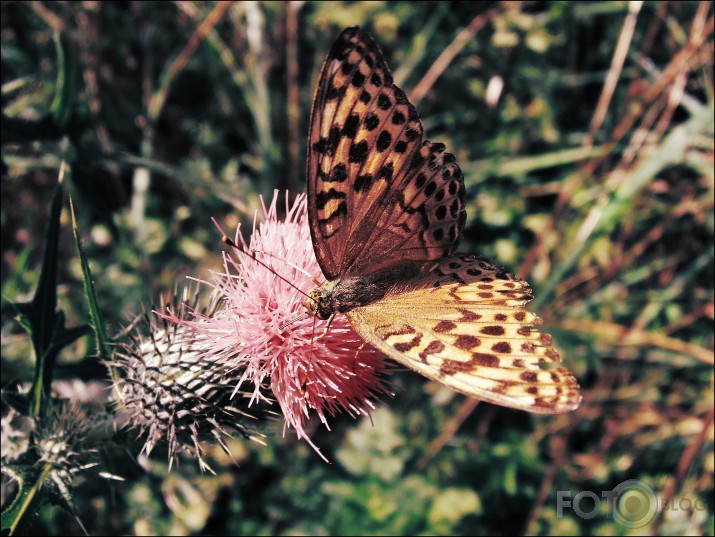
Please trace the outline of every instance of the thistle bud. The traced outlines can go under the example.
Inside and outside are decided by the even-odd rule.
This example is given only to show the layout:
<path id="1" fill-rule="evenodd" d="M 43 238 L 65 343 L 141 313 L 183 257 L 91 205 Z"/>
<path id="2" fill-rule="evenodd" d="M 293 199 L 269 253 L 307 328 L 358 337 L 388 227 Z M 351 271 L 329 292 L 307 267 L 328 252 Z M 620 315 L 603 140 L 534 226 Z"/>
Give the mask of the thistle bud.
<path id="1" fill-rule="evenodd" d="M 237 389 L 241 376 L 241 371 L 207 351 L 210 342 L 199 328 L 168 322 L 152 312 L 144 315 L 145 322 L 135 324 L 131 343 L 121 345 L 111 365 L 116 369 L 115 393 L 131 427 L 138 428 L 145 441 L 142 451 L 149 455 L 161 438 L 167 441 L 170 467 L 182 450 L 193 452 L 203 470 L 211 470 L 204 459 L 205 453 L 200 443 L 207 440 L 218 443 L 227 454 L 232 456 L 225 439 L 235 433 L 262 444 L 262 435 L 254 429 L 260 421 L 272 414 L 257 407 L 250 408 L 251 395 Z M 198 294 L 188 301 L 185 292 L 183 298 L 174 300 L 174 305 L 168 309 L 180 319 L 188 319 L 197 314 Z M 221 314 L 218 303 L 214 301 L 202 314 L 210 317 Z"/>

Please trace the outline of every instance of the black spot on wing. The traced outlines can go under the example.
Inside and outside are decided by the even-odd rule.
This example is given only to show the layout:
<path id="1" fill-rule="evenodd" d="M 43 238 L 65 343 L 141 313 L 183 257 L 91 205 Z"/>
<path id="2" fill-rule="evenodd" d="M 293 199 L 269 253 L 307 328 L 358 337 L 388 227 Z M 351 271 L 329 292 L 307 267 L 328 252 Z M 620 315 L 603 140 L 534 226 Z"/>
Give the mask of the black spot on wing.
<path id="1" fill-rule="evenodd" d="M 374 179 L 371 174 L 364 174 L 358 176 L 354 182 L 353 189 L 357 192 L 365 192 L 369 191 L 372 186 Z"/>
<path id="2" fill-rule="evenodd" d="M 363 163 L 366 161 L 369 151 L 368 143 L 365 139 L 362 142 L 356 143 L 351 144 L 349 151 L 348 160 L 351 163 Z"/>
<path id="3" fill-rule="evenodd" d="M 358 69 L 354 74 L 351 81 L 352 85 L 356 87 L 362 87 L 365 81 L 366 78 Z"/>
<path id="4" fill-rule="evenodd" d="M 364 123 L 365 127 L 368 131 L 373 131 L 378 126 L 380 122 L 378 117 L 375 113 L 371 112 L 366 116 Z"/>
<path id="5" fill-rule="evenodd" d="M 347 178 L 347 169 L 345 163 L 339 163 L 334 166 L 331 171 L 327 179 L 323 179 L 327 182 L 344 182 Z"/>
<path id="6" fill-rule="evenodd" d="M 356 114 L 351 114 L 346 120 L 342 130 L 343 135 L 353 140 L 356 136 L 359 128 L 360 122 L 360 117 Z"/>
<path id="7" fill-rule="evenodd" d="M 317 194 L 316 199 L 316 205 L 320 210 L 324 209 L 328 202 L 335 199 L 345 199 L 346 197 L 345 193 L 336 190 L 332 188 L 326 192 L 327 191 L 322 191 Z"/>
<path id="8" fill-rule="evenodd" d="M 392 141 L 392 136 L 386 129 L 379 134 L 376 144 L 376 147 L 379 152 L 383 152 L 390 146 Z"/>

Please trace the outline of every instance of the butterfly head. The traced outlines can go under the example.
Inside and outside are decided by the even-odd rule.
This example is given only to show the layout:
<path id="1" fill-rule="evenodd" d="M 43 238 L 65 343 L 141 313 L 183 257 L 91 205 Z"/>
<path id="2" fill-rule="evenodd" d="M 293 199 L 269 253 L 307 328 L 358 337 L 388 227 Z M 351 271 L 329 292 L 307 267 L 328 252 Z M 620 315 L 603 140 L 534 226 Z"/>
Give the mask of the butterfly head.
<path id="1" fill-rule="evenodd" d="M 335 304 L 333 298 L 333 293 L 336 282 L 329 281 L 320 287 L 313 289 L 308 295 L 308 299 L 304 305 L 308 314 L 316 317 L 321 320 L 326 320 L 335 314 L 336 310 Z"/>

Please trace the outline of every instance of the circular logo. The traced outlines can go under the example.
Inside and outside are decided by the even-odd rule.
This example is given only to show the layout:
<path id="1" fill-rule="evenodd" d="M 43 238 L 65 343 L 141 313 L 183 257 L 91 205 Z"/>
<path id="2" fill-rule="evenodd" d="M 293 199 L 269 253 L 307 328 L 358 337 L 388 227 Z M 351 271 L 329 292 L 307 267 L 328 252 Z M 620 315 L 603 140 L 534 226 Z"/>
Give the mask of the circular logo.
<path id="1" fill-rule="evenodd" d="M 614 520 L 623 526 L 631 529 L 644 527 L 650 523 L 657 513 L 658 507 L 658 502 L 654 491 L 648 486 L 636 480 L 629 480 L 620 484 L 613 489 L 612 515 Z"/>

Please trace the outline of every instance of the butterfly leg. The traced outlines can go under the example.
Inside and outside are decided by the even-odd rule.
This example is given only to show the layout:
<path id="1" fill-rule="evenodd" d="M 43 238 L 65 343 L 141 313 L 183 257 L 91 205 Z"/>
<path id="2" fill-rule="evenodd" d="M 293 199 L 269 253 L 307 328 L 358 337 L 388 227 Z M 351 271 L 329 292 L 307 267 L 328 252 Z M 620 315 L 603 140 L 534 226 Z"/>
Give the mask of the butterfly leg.
<path id="1" fill-rule="evenodd" d="M 327 334 L 332 323 L 335 317 L 335 313 L 334 313 L 330 315 L 331 316 L 327 319 L 327 323 L 324 330 L 322 334 L 316 338 L 314 339 L 318 340 L 321 339 Z"/>

